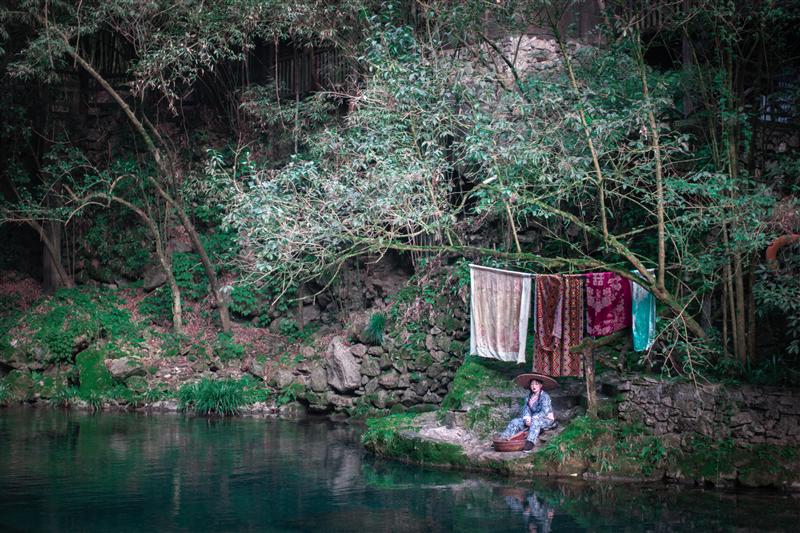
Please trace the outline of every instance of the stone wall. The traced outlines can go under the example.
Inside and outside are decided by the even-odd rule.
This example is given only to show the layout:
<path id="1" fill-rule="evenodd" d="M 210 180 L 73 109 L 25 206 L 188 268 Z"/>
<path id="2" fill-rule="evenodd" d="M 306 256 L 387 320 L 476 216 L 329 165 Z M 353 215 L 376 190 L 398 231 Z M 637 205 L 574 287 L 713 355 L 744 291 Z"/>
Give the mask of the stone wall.
<path id="1" fill-rule="evenodd" d="M 303 385 L 298 396 L 314 411 L 345 411 L 355 409 L 387 409 L 402 410 L 421 405 L 431 409 L 437 407 L 447 393 L 456 371 L 463 361 L 468 345 L 468 317 L 463 303 L 453 305 L 451 305 L 425 319 L 414 321 L 414 333 L 408 334 L 404 326 L 399 326 L 397 331 L 388 332 L 380 345 L 370 345 L 355 335 L 344 333 L 332 338 L 323 357 L 304 362 L 292 369 L 279 371 L 272 380 L 277 387 L 285 389 L 296 383 Z"/>
<path id="2" fill-rule="evenodd" d="M 613 384 L 612 389 L 623 398 L 618 405 L 619 415 L 622 420 L 642 422 L 657 435 L 663 436 L 670 444 L 685 446 L 691 437 L 700 435 L 714 439 L 732 439 L 737 445 L 769 444 L 782 445 L 800 445 L 800 390 L 774 387 L 742 385 L 738 386 L 726 386 L 718 384 L 701 385 L 697 387 L 689 383 L 669 383 L 646 377 L 628 378 Z"/>

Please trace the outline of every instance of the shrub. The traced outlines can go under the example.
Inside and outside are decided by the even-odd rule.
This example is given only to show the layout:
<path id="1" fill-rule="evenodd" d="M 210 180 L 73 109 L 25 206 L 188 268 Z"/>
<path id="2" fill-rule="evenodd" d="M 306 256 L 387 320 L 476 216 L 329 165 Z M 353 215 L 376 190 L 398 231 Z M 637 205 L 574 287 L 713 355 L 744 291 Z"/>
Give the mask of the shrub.
<path id="1" fill-rule="evenodd" d="M 248 403 L 243 383 L 233 380 L 212 380 L 205 378 L 198 382 L 182 386 L 178 392 L 179 408 L 183 410 L 189 410 L 200 415 L 206 415 L 215 414 L 225 416 L 240 414 L 242 405 Z"/>
<path id="2" fill-rule="evenodd" d="M 276 405 L 281 406 L 296 401 L 298 397 L 302 396 L 304 392 L 304 386 L 300 383 L 292 383 L 280 394 L 276 400 Z"/>
<path id="3" fill-rule="evenodd" d="M 72 387 L 63 387 L 65 388 L 60 388 L 49 398 L 48 403 L 53 406 L 60 407 L 69 407 L 79 396 L 79 389 Z"/>

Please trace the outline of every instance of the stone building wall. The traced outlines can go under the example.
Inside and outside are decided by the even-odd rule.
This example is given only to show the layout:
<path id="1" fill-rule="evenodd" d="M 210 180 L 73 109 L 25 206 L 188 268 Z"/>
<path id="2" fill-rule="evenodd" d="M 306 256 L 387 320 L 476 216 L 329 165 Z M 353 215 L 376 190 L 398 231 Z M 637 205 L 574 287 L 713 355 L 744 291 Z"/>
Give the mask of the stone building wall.
<path id="1" fill-rule="evenodd" d="M 618 405 L 619 417 L 627 421 L 640 421 L 656 434 L 664 437 L 670 444 L 685 446 L 691 437 L 700 435 L 714 439 L 731 439 L 738 445 L 768 444 L 783 445 L 800 445 L 800 390 L 776 387 L 743 385 L 729 386 L 714 384 L 695 386 L 689 383 L 669 383 L 646 377 L 639 377 L 631 379 L 624 379 L 614 385 L 615 390 L 622 398 Z"/>

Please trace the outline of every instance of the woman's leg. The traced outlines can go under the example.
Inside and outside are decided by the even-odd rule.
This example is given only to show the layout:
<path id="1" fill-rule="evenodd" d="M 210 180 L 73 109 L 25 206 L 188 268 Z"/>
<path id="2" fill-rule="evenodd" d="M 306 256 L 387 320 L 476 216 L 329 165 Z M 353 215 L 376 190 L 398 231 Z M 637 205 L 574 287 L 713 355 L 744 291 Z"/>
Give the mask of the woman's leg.
<path id="1" fill-rule="evenodd" d="M 526 427 L 522 417 L 511 420 L 506 429 L 502 432 L 499 437 L 507 439 L 517 433 L 521 431 Z"/>
<path id="2" fill-rule="evenodd" d="M 541 431 L 543 429 L 549 428 L 553 423 L 550 419 L 544 416 L 540 415 L 534 415 L 532 418 L 529 432 L 527 438 L 527 440 L 535 444 Z"/>

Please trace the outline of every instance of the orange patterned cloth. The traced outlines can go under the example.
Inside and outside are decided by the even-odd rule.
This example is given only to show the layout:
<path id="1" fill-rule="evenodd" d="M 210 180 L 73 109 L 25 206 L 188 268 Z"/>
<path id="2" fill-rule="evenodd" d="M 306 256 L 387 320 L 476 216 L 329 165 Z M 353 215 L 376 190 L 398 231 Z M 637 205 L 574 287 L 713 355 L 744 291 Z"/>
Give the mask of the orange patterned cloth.
<path id="1" fill-rule="evenodd" d="M 584 330 L 583 276 L 537 275 L 535 283 L 536 328 L 534 338 L 534 372 L 552 376 L 580 376 L 582 372 L 581 353 L 570 353 L 570 348 L 582 343 Z"/>

